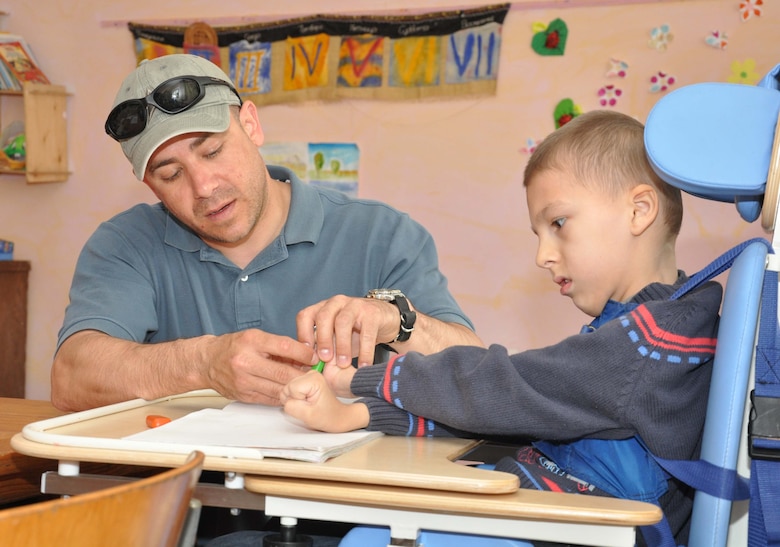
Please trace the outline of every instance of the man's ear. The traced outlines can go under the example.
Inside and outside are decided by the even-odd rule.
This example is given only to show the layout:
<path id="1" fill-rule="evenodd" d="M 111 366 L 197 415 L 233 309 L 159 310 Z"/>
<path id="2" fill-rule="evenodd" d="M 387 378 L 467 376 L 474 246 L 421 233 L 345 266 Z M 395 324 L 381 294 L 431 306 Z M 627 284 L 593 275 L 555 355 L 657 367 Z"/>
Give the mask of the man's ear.
<path id="1" fill-rule="evenodd" d="M 658 216 L 660 207 L 658 193 L 654 187 L 648 184 L 639 184 L 630 191 L 630 197 L 632 208 L 631 230 L 632 234 L 636 236 L 640 235 L 649 227 L 654 223 Z"/>
<path id="2" fill-rule="evenodd" d="M 242 128 L 256 146 L 261 146 L 264 141 L 264 133 L 261 125 L 259 121 L 259 114 L 256 105 L 251 101 L 246 100 L 241 106 L 239 112 L 239 121 Z"/>
<path id="3" fill-rule="evenodd" d="M 162 201 L 155 186 L 148 180 L 146 176 L 145 176 L 142 182 L 152 191 L 157 198 L 158 200 Z"/>

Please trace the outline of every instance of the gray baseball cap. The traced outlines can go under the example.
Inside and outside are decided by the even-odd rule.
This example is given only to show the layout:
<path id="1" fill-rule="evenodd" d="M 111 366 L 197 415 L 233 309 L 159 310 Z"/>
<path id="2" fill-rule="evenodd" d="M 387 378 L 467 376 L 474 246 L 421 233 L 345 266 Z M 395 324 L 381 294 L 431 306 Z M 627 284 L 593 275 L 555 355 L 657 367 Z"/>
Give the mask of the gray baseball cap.
<path id="1" fill-rule="evenodd" d="M 226 86 L 218 85 L 206 85 L 205 96 L 194 106 L 177 114 L 167 114 L 156 108 L 150 108 L 146 128 L 138 135 L 120 142 L 123 152 L 132 165 L 134 173 L 139 180 L 143 180 L 148 161 L 156 149 L 165 142 L 176 136 L 193 132 L 206 132 L 215 133 L 225 131 L 230 125 L 230 105 L 240 105 L 239 96 Z M 180 76 L 206 76 L 222 79 L 233 88 L 233 84 L 224 71 L 212 62 L 202 57 L 186 54 L 170 54 L 150 60 L 145 60 L 123 81 L 114 101 L 112 108 L 124 101 L 132 99 L 143 99 L 162 83 L 169 79 Z"/>

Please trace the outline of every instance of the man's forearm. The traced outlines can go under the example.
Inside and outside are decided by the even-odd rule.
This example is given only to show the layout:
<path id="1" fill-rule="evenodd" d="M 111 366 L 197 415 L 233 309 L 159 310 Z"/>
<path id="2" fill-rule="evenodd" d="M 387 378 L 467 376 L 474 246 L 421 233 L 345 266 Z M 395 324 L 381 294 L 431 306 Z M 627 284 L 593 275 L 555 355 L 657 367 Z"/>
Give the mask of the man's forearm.
<path id="1" fill-rule="evenodd" d="M 418 312 L 414 330 L 408 342 L 396 342 L 389 344 L 400 353 L 414 351 L 426 354 L 435 353 L 449 347 L 457 345 L 464 345 L 485 347 L 484 342 L 469 328 L 457 323 L 447 323 Z"/>
<path id="2" fill-rule="evenodd" d="M 98 331 L 83 331 L 73 335 L 62 344 L 54 360 L 51 377 L 52 403 L 61 410 L 73 411 L 86 409 L 136 398 L 152 399 L 176 393 L 207 387 L 199 365 L 205 361 L 204 354 L 208 336 L 156 344 L 141 344 L 111 337 Z"/>

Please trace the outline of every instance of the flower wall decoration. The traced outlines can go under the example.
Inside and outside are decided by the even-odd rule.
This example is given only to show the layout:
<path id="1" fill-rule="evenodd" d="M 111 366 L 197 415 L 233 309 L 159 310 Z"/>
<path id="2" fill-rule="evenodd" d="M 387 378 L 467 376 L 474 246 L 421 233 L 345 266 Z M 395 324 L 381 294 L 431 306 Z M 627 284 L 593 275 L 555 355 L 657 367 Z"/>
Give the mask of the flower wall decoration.
<path id="1" fill-rule="evenodd" d="M 750 85 L 754 85 L 763 77 L 756 70 L 756 61 L 751 58 L 741 61 L 733 61 L 731 65 L 731 74 L 727 77 L 727 82 Z"/>
<path id="2" fill-rule="evenodd" d="M 671 43 L 674 37 L 668 24 L 664 24 L 652 29 L 650 35 L 650 39 L 648 42 L 649 47 L 654 48 L 660 51 L 665 51 L 670 43 Z"/>
<path id="3" fill-rule="evenodd" d="M 609 64 L 609 68 L 606 73 L 606 77 L 615 77 L 626 78 L 627 72 L 629 65 L 624 61 L 615 58 L 611 58 Z"/>
<path id="4" fill-rule="evenodd" d="M 668 90 L 676 81 L 675 77 L 668 74 L 662 71 L 660 71 L 653 75 L 650 79 L 651 84 L 649 90 L 654 93 L 664 92 Z"/>
<path id="5" fill-rule="evenodd" d="M 622 94 L 622 89 L 617 88 L 613 85 L 606 85 L 599 89 L 598 93 L 599 101 L 600 106 L 604 107 L 608 106 L 613 107 L 617 104 L 617 100 Z"/>
<path id="6" fill-rule="evenodd" d="M 602 80 L 591 87 L 593 91 L 583 109 L 570 98 L 557 99 L 554 92 L 546 98 L 554 109 L 553 118 L 555 129 L 560 128 L 583 112 L 594 108 L 632 110 L 650 95 L 670 92 L 679 84 L 697 81 L 700 70 L 726 65 L 730 68 L 718 68 L 720 75 L 712 79 L 748 85 L 757 85 L 766 69 L 757 61 L 764 61 L 760 55 L 755 58 L 735 57 L 745 41 L 758 46 L 757 37 L 771 21 L 754 20 L 762 15 L 764 0 L 729 0 L 729 16 L 734 17 L 738 13 L 742 20 L 754 19 L 751 33 L 728 36 L 734 30 L 727 28 L 727 24 L 702 28 L 688 24 L 668 13 L 669 18 L 661 24 L 657 19 L 644 18 L 651 24 L 634 29 L 634 36 L 623 44 L 611 45 L 605 57 L 606 67 L 588 58 L 583 65 L 591 78 L 595 71 L 601 70 Z M 550 19 L 549 24 L 539 21 L 532 24 L 532 48 L 537 54 L 545 56 L 564 55 L 569 29 L 578 37 L 591 22 L 570 20 L 571 28 L 561 19 Z M 645 67 L 655 58 L 653 53 L 637 50 L 645 47 L 660 52 L 671 51 L 676 37 L 682 48 L 675 48 L 672 65 L 649 67 L 636 74 L 636 66 Z M 517 147 L 520 153 L 531 154 L 542 140 L 529 138 L 520 140 L 525 144 Z M 680 63 L 678 56 L 689 57 L 697 48 L 699 55 L 708 57 L 701 60 L 701 65 Z M 558 61 L 548 70 L 559 71 L 565 70 Z M 579 55 L 580 51 L 568 51 L 567 55 Z M 582 42 L 578 41 L 571 47 L 582 47 Z M 722 17 L 717 21 L 728 21 L 728 17 Z M 776 17 L 774 13 L 763 19 Z M 629 75 L 629 61 L 633 72 Z M 713 49 L 724 53 L 712 53 Z M 692 49 L 689 44 L 697 42 Z"/>
<path id="7" fill-rule="evenodd" d="M 530 137 L 526 139 L 526 145 L 520 148 L 520 152 L 526 154 L 530 155 L 535 151 L 541 140 L 537 140 Z"/>
<path id="8" fill-rule="evenodd" d="M 728 44 L 728 37 L 726 33 L 718 30 L 713 30 L 709 35 L 705 37 L 705 43 L 710 46 L 716 49 L 725 50 Z"/>
<path id="9" fill-rule="evenodd" d="M 763 0 L 742 0 L 739 5 L 740 15 L 743 22 L 750 20 L 753 17 L 760 17 L 762 13 Z"/>

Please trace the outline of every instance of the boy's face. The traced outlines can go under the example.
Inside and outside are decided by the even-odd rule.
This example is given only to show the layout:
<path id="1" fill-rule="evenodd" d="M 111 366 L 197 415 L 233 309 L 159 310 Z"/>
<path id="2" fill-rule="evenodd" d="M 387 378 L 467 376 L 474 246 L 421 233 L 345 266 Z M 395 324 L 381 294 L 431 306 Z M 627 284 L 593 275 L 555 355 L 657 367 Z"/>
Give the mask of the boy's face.
<path id="1" fill-rule="evenodd" d="M 577 308 L 592 317 L 599 316 L 608 300 L 625 301 L 635 295 L 643 286 L 636 287 L 636 280 L 631 271 L 631 246 L 633 237 L 629 228 L 633 211 L 630 197 L 612 197 L 591 184 L 585 185 L 575 180 L 569 173 L 556 170 L 546 170 L 536 174 L 527 188 L 527 202 L 532 228 L 538 239 L 536 262 L 538 266 L 549 270 L 562 295 L 570 297 Z"/>

